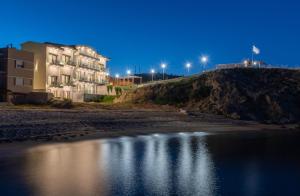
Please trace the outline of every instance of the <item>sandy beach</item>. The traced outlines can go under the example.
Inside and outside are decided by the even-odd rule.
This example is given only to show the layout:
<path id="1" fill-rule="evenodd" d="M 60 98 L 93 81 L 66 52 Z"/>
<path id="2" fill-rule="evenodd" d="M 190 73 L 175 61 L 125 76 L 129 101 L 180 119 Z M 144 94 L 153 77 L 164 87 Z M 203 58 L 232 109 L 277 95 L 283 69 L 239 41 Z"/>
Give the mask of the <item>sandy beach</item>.
<path id="1" fill-rule="evenodd" d="M 210 132 L 254 131 L 296 130 L 296 125 L 271 125 L 248 121 L 232 120 L 220 116 L 205 114 L 194 112 L 186 112 L 171 108 L 147 107 L 149 108 L 98 108 L 94 109 L 84 108 L 66 109 L 36 108 L 21 107 L 15 108 L 4 107 L 0 109 L 0 146 L 11 143 L 32 142 L 59 142 L 74 141 L 88 139 L 94 139 L 106 137 L 116 137 L 126 135 L 138 135 L 154 133 L 185 132 L 193 132 L 197 131 Z"/>

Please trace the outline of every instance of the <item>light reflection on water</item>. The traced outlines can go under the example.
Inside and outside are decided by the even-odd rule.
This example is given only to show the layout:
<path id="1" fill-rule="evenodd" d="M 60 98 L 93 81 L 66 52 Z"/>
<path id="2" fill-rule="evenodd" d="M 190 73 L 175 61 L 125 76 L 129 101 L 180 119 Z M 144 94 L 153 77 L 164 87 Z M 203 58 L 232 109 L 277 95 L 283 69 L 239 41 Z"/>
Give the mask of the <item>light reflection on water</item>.
<path id="1" fill-rule="evenodd" d="M 285 144 L 280 147 L 278 141 L 274 143 L 274 139 L 265 140 L 260 137 L 256 138 L 207 135 L 203 133 L 183 133 L 179 134 L 156 134 L 147 136 L 129 137 L 63 144 L 57 144 L 34 147 L 15 157 L 0 158 L 0 193 L 15 195 L 172 195 L 261 195 L 275 191 L 279 193 L 273 185 L 281 184 L 289 178 L 288 191 L 292 193 L 297 193 L 295 187 L 300 177 L 299 168 L 294 166 L 299 159 L 294 157 L 300 152 L 287 153 L 286 148 L 291 148 L 293 143 L 289 141 L 289 145 Z M 285 153 L 284 161 L 279 153 Z M 277 176 L 278 181 L 274 180 Z"/>

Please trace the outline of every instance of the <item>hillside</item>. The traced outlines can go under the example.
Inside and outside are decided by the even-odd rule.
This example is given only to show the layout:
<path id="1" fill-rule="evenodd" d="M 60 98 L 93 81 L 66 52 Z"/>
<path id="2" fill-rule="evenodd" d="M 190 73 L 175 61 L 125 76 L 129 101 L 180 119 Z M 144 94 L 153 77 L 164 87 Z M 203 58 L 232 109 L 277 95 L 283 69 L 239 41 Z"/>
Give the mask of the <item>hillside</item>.
<path id="1" fill-rule="evenodd" d="M 276 69 L 228 69 L 226 70 L 218 70 L 200 75 L 194 76 L 187 78 L 171 80 L 152 85 L 148 85 L 123 94 L 119 100 L 121 102 L 146 103 L 164 104 L 173 105 L 177 107 L 184 108 L 190 111 L 197 111 L 205 113 L 221 114 L 231 118 L 248 120 L 261 121 L 271 123 L 287 123 L 300 122 L 300 70 Z"/>
<path id="2" fill-rule="evenodd" d="M 135 76 L 137 76 L 142 77 L 142 81 L 145 83 L 147 82 L 151 82 L 152 80 L 152 75 L 149 73 L 141 73 L 139 74 L 135 74 Z M 182 77 L 182 76 L 170 74 L 166 74 L 164 75 L 165 79 L 172 79 Z M 156 80 L 162 80 L 163 78 L 163 74 L 159 72 L 157 73 L 155 73 L 153 79 Z"/>

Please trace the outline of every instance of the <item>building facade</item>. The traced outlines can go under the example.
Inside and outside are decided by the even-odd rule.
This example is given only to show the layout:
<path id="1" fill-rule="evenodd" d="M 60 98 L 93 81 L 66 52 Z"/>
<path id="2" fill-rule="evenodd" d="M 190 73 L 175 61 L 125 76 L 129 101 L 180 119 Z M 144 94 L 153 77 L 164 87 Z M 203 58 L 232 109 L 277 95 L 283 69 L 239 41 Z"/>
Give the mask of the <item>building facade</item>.
<path id="1" fill-rule="evenodd" d="M 217 67 L 217 69 L 225 69 L 242 68 L 259 68 L 266 67 L 264 68 L 268 67 L 268 63 L 267 65 L 266 63 L 262 61 L 258 61 L 244 60 L 243 62 L 237 63 L 222 64 L 218 64 Z"/>
<path id="2" fill-rule="evenodd" d="M 84 101 L 84 95 L 94 95 L 101 94 L 102 91 L 107 82 L 106 64 L 109 59 L 99 54 L 93 49 L 90 47 L 82 45 L 67 45 L 45 42 L 46 43 L 30 42 L 26 42 L 22 44 L 22 50 L 34 53 L 34 68 L 33 91 L 38 92 L 48 92 L 53 94 L 57 98 L 64 98 L 71 99 L 76 102 L 80 102 Z"/>
<path id="3" fill-rule="evenodd" d="M 142 77 L 131 75 L 133 76 L 127 76 L 115 78 L 110 78 L 110 82 L 115 86 L 126 86 L 137 85 L 142 84 Z"/>
<path id="4" fill-rule="evenodd" d="M 33 87 L 33 77 L 34 57 L 33 53 L 28 52 L 19 50 L 11 47 L 5 48 L 0 48 L 0 102 L 9 101 L 9 95 L 16 96 L 24 96 L 32 91 Z"/>

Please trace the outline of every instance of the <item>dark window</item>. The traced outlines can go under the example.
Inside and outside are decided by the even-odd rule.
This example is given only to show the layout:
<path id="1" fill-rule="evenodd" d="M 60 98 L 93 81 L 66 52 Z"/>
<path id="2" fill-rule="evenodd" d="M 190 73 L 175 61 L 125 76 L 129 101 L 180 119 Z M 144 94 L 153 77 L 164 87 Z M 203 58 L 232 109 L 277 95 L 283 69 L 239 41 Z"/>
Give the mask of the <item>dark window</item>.
<path id="1" fill-rule="evenodd" d="M 24 68 L 25 66 L 25 64 L 23 60 L 15 60 L 15 68 Z"/>

